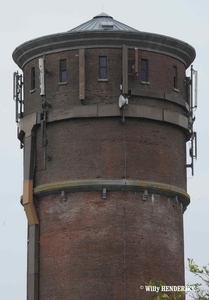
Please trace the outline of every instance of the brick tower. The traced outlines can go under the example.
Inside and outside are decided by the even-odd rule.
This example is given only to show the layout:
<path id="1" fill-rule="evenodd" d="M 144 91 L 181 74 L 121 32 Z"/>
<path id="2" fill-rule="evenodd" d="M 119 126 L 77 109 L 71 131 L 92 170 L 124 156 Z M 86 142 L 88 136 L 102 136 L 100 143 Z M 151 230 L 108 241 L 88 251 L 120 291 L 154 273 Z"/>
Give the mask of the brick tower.
<path id="1" fill-rule="evenodd" d="M 186 164 L 186 144 L 190 139 L 193 146 L 194 134 L 193 130 L 192 77 L 186 77 L 186 70 L 195 59 L 195 50 L 186 43 L 170 37 L 138 31 L 102 13 L 91 20 L 67 32 L 45 36 L 26 42 L 15 49 L 13 59 L 23 72 L 23 76 L 14 72 L 14 85 L 16 104 L 16 120 L 18 124 L 18 137 L 24 152 L 24 177 L 22 202 L 28 222 L 27 300 L 121 300 L 140 300 L 149 296 L 139 287 L 154 278 L 165 281 L 169 285 L 184 285 L 184 260 L 183 213 L 190 201 L 186 189 L 186 167 L 193 167 L 193 159 L 195 155 L 191 146 L 191 164 Z"/>

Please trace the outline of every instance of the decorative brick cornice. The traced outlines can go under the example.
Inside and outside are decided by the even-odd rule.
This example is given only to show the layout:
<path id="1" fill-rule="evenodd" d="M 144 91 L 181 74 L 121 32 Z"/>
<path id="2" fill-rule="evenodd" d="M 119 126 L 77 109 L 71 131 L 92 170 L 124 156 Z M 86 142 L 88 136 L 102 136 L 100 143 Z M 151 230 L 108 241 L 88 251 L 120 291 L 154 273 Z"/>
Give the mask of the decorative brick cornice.
<path id="1" fill-rule="evenodd" d="M 188 44 L 180 40 L 170 37 L 151 33 L 141 32 L 123 32 L 119 33 L 113 31 L 109 32 L 99 31 L 93 31 L 89 32 L 78 32 L 74 33 L 68 32 L 49 35 L 31 40 L 22 44 L 15 49 L 13 53 L 13 59 L 22 70 L 24 65 L 31 60 L 40 56 L 47 54 L 76 49 L 85 48 L 121 48 L 124 44 L 129 48 L 133 48 L 137 47 L 138 49 L 162 54 L 170 56 L 179 60 L 185 64 L 186 68 L 192 63 L 196 55 L 194 48 Z"/>

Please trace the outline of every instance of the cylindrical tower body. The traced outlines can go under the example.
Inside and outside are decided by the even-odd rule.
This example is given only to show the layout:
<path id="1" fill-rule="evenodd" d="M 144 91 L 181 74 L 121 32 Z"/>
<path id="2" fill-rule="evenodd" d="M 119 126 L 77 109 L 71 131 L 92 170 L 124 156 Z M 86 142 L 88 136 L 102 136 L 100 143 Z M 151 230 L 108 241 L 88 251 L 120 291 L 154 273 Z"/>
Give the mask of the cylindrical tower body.
<path id="1" fill-rule="evenodd" d="M 90 21 L 66 33 L 47 36 L 36 39 L 19 46 L 14 52 L 13 57 L 15 61 L 23 71 L 24 81 L 24 113 L 19 123 L 19 138 L 24 146 L 24 182 L 22 203 L 25 209 L 29 224 L 28 263 L 28 300 L 61 299 L 84 300 L 109 299 L 142 299 L 148 296 L 140 287 L 153 278 L 164 281 L 169 285 L 184 285 L 183 213 L 189 202 L 189 197 L 186 191 L 186 143 L 190 137 L 188 81 L 185 72 L 194 59 L 195 53 L 194 49 L 184 42 L 168 37 L 140 32 L 121 23 L 103 13 Z"/>

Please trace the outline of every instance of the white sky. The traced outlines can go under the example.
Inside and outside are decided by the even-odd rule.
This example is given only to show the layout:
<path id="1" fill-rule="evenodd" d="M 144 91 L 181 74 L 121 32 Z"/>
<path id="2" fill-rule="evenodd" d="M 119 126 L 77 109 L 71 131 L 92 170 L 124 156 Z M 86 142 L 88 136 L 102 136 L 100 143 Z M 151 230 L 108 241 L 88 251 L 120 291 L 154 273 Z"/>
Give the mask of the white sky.
<path id="1" fill-rule="evenodd" d="M 199 71 L 199 104 L 196 114 L 195 130 L 198 134 L 198 159 L 195 165 L 195 175 L 192 179 L 190 169 L 188 173 L 188 192 L 191 196 L 191 204 L 184 215 L 185 231 L 185 259 L 192 258 L 200 265 L 209 263 L 209 242 L 208 238 L 209 226 L 209 195 L 208 190 L 209 178 L 208 161 L 209 133 L 208 115 L 209 107 L 208 86 L 209 72 L 208 65 L 209 41 L 209 0 L 157 0 L 141 1 L 137 0 L 121 1 L 80 0 L 76 1 L 59 0 L 58 2 L 46 0 L 42 1 L 38 0 L 34 1 L 18 0 L 20 1 L 5 1 L 0 10 L 0 51 L 1 55 L 0 74 L 0 84 L 2 91 L 0 117 L 1 132 L 0 147 L 1 206 L 0 213 L 0 299 L 5 300 L 18 299 L 26 299 L 26 251 L 27 235 L 26 228 L 27 224 L 24 212 L 19 200 L 22 193 L 22 151 L 19 147 L 19 143 L 16 137 L 16 126 L 14 116 L 14 104 L 12 92 L 12 73 L 18 69 L 11 57 L 13 50 L 23 42 L 45 35 L 66 31 L 91 19 L 103 11 L 120 21 L 139 30 L 171 36 L 182 40 L 190 44 L 196 49 L 197 57 L 193 64 L 195 69 Z M 186 271 L 186 282 L 192 283 L 196 280 L 190 273 Z"/>

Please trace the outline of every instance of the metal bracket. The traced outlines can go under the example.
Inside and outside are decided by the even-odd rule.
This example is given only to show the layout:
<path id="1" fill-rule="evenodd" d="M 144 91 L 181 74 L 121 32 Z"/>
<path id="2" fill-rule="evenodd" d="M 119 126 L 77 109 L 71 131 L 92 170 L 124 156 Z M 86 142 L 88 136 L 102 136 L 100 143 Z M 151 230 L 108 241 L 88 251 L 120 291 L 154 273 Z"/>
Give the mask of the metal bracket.
<path id="1" fill-rule="evenodd" d="M 173 197 L 172 202 L 173 207 L 175 207 L 177 205 L 178 201 L 178 196 L 174 196 L 176 197 Z"/>
<path id="2" fill-rule="evenodd" d="M 52 74 L 52 71 L 45 68 L 45 75 L 47 75 L 47 76 Z"/>
<path id="3" fill-rule="evenodd" d="M 192 170 L 192 177 L 194 174 L 194 159 L 197 159 L 197 134 L 196 132 L 192 132 L 190 142 L 191 142 L 191 146 L 189 150 L 189 154 L 191 158 L 191 162 L 190 164 L 186 164 L 187 169 L 189 166 Z"/>
<path id="4" fill-rule="evenodd" d="M 148 190 L 144 190 L 143 197 L 143 201 L 146 201 L 148 194 Z"/>
<path id="5" fill-rule="evenodd" d="M 63 189 L 61 192 L 61 199 L 64 201 L 68 200 L 67 199 L 66 193 Z"/>
<path id="6" fill-rule="evenodd" d="M 103 200 L 104 199 L 106 199 L 107 195 L 107 193 L 106 188 L 103 188 L 102 193 Z"/>
<path id="7" fill-rule="evenodd" d="M 125 124 L 125 120 L 124 107 L 121 108 L 122 113 L 121 124 L 124 125 Z"/>

